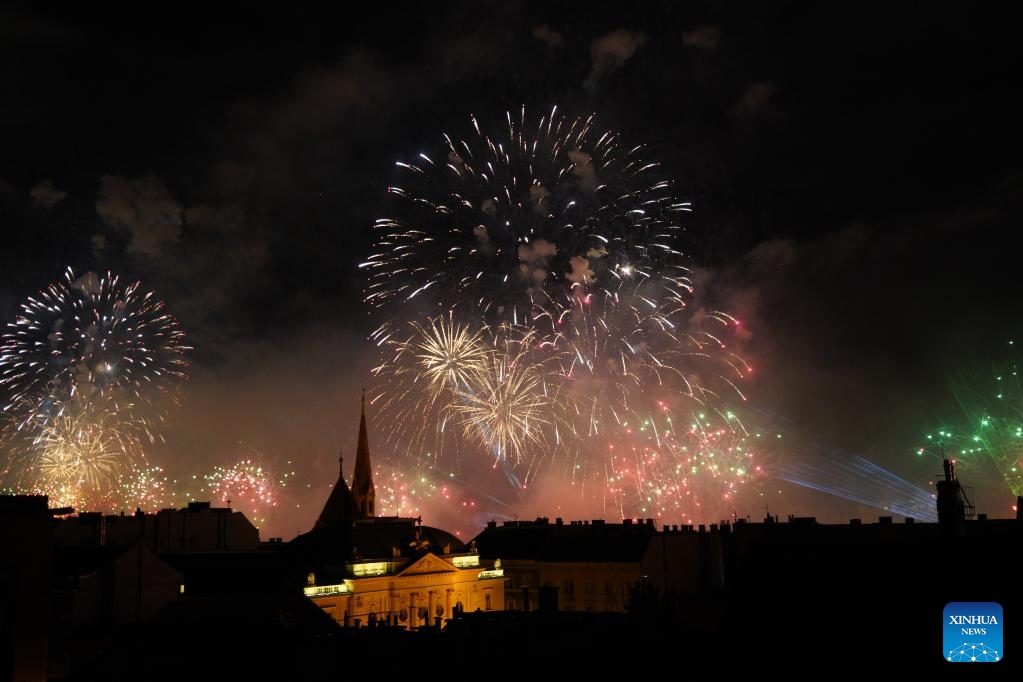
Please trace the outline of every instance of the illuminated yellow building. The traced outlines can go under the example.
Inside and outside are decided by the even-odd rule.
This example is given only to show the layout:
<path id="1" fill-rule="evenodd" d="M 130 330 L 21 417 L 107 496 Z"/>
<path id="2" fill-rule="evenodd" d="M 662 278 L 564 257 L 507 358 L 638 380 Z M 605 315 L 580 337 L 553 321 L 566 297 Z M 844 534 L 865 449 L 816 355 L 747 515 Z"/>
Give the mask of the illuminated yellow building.
<path id="1" fill-rule="evenodd" d="M 477 553 L 462 551 L 437 554 L 428 549 L 404 552 L 396 549 L 395 556 L 386 559 L 374 558 L 346 562 L 345 578 L 325 584 L 311 573 L 304 593 L 342 625 L 354 627 L 381 624 L 411 628 L 441 625 L 460 611 L 487 611 L 504 609 L 504 580 L 499 560 L 494 568 L 484 568 Z M 389 523 L 396 534 L 403 535 L 412 527 L 421 538 L 423 529 L 414 519 L 378 519 Z M 429 529 L 434 534 L 441 531 Z"/>
<path id="2" fill-rule="evenodd" d="M 421 518 L 375 517 L 375 494 L 371 476 L 364 396 L 352 490 L 346 484 L 343 473 L 343 459 L 339 459 L 339 477 L 313 529 L 288 543 L 292 560 L 307 571 L 305 594 L 344 627 L 384 626 L 401 628 L 440 627 L 461 612 L 500 611 L 505 609 L 504 579 L 499 560 L 484 562 L 472 545 L 468 547 L 451 533 L 422 524 Z"/>

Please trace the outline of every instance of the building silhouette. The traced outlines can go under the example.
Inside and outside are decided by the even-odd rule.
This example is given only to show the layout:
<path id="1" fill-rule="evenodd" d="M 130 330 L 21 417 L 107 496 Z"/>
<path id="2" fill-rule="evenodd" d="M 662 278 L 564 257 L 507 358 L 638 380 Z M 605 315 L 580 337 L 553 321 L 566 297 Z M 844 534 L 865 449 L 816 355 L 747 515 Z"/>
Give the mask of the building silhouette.
<path id="1" fill-rule="evenodd" d="M 624 523 L 614 524 L 599 520 L 564 523 L 562 519 L 539 518 L 534 521 L 505 521 L 502 525 L 492 521 L 474 540 L 482 557 L 500 562 L 506 577 L 506 608 L 510 611 L 529 611 L 541 608 L 562 611 L 625 613 L 630 591 L 644 576 L 643 558 L 650 540 L 657 533 L 652 522 L 642 524 Z"/>
<path id="2" fill-rule="evenodd" d="M 49 589 L 51 580 L 53 521 L 45 496 L 0 496 L 0 680 L 45 680 L 47 675 L 48 635 L 50 626 Z"/>
<path id="3" fill-rule="evenodd" d="M 133 514 L 101 514 L 97 512 L 82 512 L 76 515 L 62 518 L 54 530 L 54 541 L 60 547 L 76 547 L 120 546 L 140 542 L 157 554 L 174 554 L 222 551 L 254 551 L 260 546 L 259 531 L 243 513 L 229 508 L 211 507 L 210 502 L 190 502 L 185 509 L 161 509 L 154 514 L 138 510 Z"/>
<path id="4" fill-rule="evenodd" d="M 841 661 L 845 669 L 894 643 L 901 665 L 924 672 L 947 663 L 939 658 L 941 609 L 950 601 L 999 602 L 1010 619 L 1019 613 L 1017 554 L 1023 540 L 1023 506 L 1013 519 L 991 519 L 974 511 L 949 461 L 937 486 L 938 523 L 879 516 L 876 521 L 825 524 L 812 517 L 765 518 L 699 526 L 658 524 L 654 519 L 494 521 L 468 543 L 419 519 L 376 515 L 364 400 L 350 489 L 340 455 L 338 479 L 309 531 L 289 541 L 262 541 L 242 513 L 201 503 L 153 514 L 107 515 L 48 508 L 45 496 L 0 496 L 0 679 L 30 680 L 251 679 L 332 680 L 338 675 L 420 669 L 423 661 L 448 661 L 441 669 L 454 671 L 513 660 L 526 674 L 547 664 L 606 675 L 610 661 L 626 660 L 633 668 L 690 655 L 724 662 L 757 661 L 762 670 L 807 671 L 807 661 Z M 998 669 L 1015 668 L 1023 643 L 1015 634 Z"/>

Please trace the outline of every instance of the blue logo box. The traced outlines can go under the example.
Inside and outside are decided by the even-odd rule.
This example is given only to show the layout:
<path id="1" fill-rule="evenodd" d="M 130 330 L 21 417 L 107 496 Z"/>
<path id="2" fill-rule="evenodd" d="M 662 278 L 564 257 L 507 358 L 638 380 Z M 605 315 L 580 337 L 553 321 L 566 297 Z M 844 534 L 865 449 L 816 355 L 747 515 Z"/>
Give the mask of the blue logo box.
<path id="1" fill-rule="evenodd" d="M 943 656 L 947 662 L 997 662 L 1003 659 L 1003 611 L 1000 604 L 993 602 L 951 602 L 945 606 L 943 614 Z"/>

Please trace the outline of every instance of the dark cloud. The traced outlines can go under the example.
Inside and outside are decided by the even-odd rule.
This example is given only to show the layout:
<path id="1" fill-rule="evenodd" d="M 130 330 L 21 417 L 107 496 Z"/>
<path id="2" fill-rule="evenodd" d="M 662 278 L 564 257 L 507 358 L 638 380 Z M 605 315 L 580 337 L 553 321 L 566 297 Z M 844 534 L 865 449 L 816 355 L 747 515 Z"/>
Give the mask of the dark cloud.
<path id="1" fill-rule="evenodd" d="M 256 106 L 250 117 L 262 130 L 263 134 L 255 137 L 254 143 L 260 154 L 272 154 L 274 150 L 295 138 L 319 135 L 335 130 L 338 123 L 358 111 L 378 110 L 389 98 L 397 94 L 394 89 L 397 80 L 392 72 L 383 68 L 374 54 L 363 50 L 355 50 L 348 54 L 334 67 L 313 66 L 305 68 L 297 77 L 285 97 L 267 106 Z"/>
<path id="2" fill-rule="evenodd" d="M 532 33 L 533 37 L 545 43 L 550 47 L 555 48 L 562 47 L 564 44 L 561 34 L 546 25 L 533 26 Z"/>
<path id="3" fill-rule="evenodd" d="M 705 50 L 712 51 L 717 49 L 721 36 L 721 31 L 720 27 L 711 25 L 704 25 L 683 33 L 682 40 L 684 46 L 690 46 Z"/>
<path id="4" fill-rule="evenodd" d="M 76 36 L 79 32 L 65 22 L 57 21 L 39 16 L 26 8 L 20 7 L 2 6 L 0 10 L 0 40 L 12 44 L 17 44 L 33 46 L 51 46 Z"/>
<path id="5" fill-rule="evenodd" d="M 591 70 L 583 84 L 584 89 L 591 92 L 597 89 L 601 80 L 620 69 L 642 46 L 646 44 L 647 38 L 643 32 L 638 32 L 621 29 L 616 29 L 594 40 L 591 44 L 590 50 L 591 62 Z"/>
<path id="6" fill-rule="evenodd" d="M 573 163 L 571 171 L 575 175 L 580 179 L 579 186 L 587 192 L 593 192 L 598 185 L 598 179 L 596 170 L 589 155 L 581 150 L 576 149 L 568 152 L 569 157 Z"/>
<path id="7" fill-rule="evenodd" d="M 116 231 L 127 230 L 128 236 L 126 249 L 129 253 L 155 257 L 159 257 L 165 248 L 178 242 L 181 233 L 183 209 L 160 179 L 152 176 L 131 179 L 116 175 L 103 175 L 96 204 L 96 213 L 108 227 Z"/>
<path id="8" fill-rule="evenodd" d="M 228 232 L 237 232 L 243 228 L 245 223 L 244 216 L 244 208 L 235 202 L 227 205 L 215 206 L 207 204 L 201 204 L 185 209 L 185 220 L 189 226 L 204 230 Z"/>
<path id="9" fill-rule="evenodd" d="M 43 208 L 51 208 L 67 196 L 67 192 L 55 188 L 52 181 L 48 178 L 42 180 L 31 188 L 29 192 L 34 205 Z"/>
<path id="10" fill-rule="evenodd" d="M 761 81 L 748 86 L 739 97 L 736 106 L 736 115 L 741 118 L 747 118 L 752 117 L 762 112 L 770 106 L 776 90 L 775 84 L 770 81 Z"/>

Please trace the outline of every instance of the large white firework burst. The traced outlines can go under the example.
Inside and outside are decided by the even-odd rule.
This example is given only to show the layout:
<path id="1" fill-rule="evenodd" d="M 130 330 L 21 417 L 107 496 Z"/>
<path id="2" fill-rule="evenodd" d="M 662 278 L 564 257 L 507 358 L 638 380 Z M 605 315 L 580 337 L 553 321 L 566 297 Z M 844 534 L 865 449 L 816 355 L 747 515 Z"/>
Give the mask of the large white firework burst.
<path id="1" fill-rule="evenodd" d="M 69 267 L 62 278 L 23 303 L 17 317 L 0 339 L 0 435 L 7 454 L 3 466 L 4 478 L 15 485 L 65 489 L 74 484 L 78 499 L 96 499 L 109 493 L 128 472 L 143 466 L 143 446 L 162 437 L 160 427 L 168 409 L 178 401 L 178 387 L 185 378 L 187 351 L 181 326 L 158 297 L 138 282 L 124 285 L 116 275 L 89 272 L 79 277 Z"/>
<path id="2" fill-rule="evenodd" d="M 372 336 L 386 357 L 376 371 L 379 418 L 391 446 L 442 458 L 445 450 L 496 454 L 494 441 L 484 434 L 509 433 L 516 420 L 500 419 L 508 428 L 462 430 L 456 440 L 449 431 L 453 414 L 474 425 L 483 414 L 496 421 L 496 408 L 473 402 L 489 394 L 483 373 L 466 371 L 489 353 L 516 358 L 513 365 L 531 377 L 523 404 L 545 417 L 520 420 L 518 441 L 507 435 L 496 451 L 513 468 L 554 461 L 559 453 L 571 453 L 575 462 L 587 460 L 587 439 L 612 436 L 616 429 L 650 411 L 657 395 L 681 396 L 699 406 L 744 399 L 742 385 L 751 370 L 733 346 L 740 323 L 728 313 L 699 307 L 682 218 L 691 210 L 642 145 L 626 145 L 616 132 L 598 129 L 594 116 L 568 117 L 556 111 L 533 118 L 523 109 L 491 127 L 471 116 L 466 136 L 442 135 L 442 145 L 397 164 L 400 180 L 387 189 L 394 201 L 391 216 L 377 220 L 373 253 L 360 265 L 367 273 L 366 301 L 382 320 Z M 415 348 L 449 347 L 429 363 Z M 444 404 L 443 409 L 421 410 L 423 396 Z M 449 331 L 439 334 L 437 324 L 448 324 Z M 462 361 L 479 351 L 478 360 Z"/>

